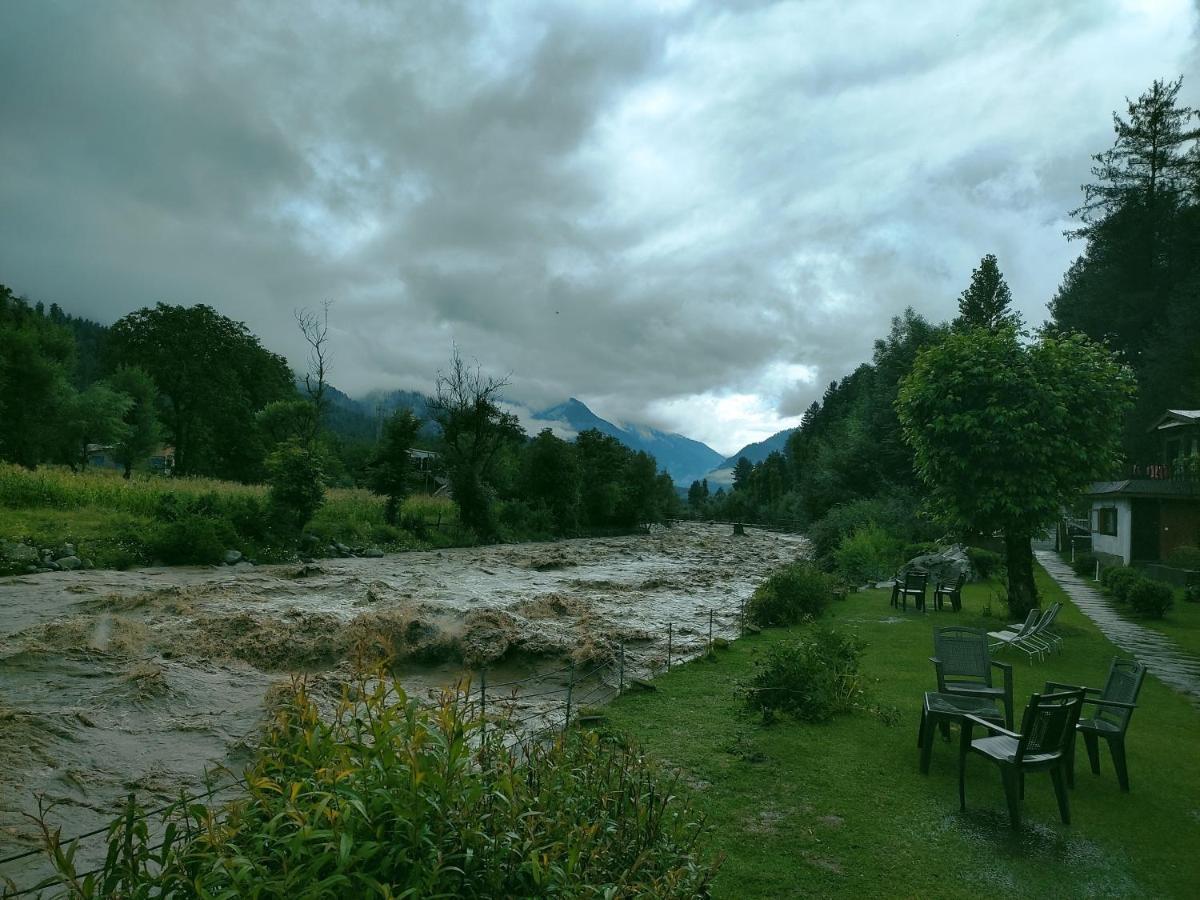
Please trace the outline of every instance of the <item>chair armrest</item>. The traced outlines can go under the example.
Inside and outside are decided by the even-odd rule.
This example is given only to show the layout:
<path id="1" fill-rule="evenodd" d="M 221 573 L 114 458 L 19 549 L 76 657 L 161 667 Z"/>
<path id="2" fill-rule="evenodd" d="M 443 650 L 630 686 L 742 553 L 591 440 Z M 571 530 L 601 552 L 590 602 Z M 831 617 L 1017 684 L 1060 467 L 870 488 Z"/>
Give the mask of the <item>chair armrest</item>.
<path id="1" fill-rule="evenodd" d="M 929 661 L 934 664 L 937 679 L 937 683 L 939 692 L 944 692 L 945 684 L 945 680 L 942 660 L 937 657 L 929 657 Z"/>
<path id="2" fill-rule="evenodd" d="M 971 721 L 971 723 L 982 726 L 994 732 L 1019 740 L 1021 735 L 1008 729 L 971 714 L 963 714 L 962 718 Z"/>
<path id="3" fill-rule="evenodd" d="M 1109 706 L 1131 710 L 1137 708 L 1137 704 L 1113 700 L 1108 700 L 1096 698 L 1084 698 L 1083 702 L 1103 706 Z"/>
<path id="4" fill-rule="evenodd" d="M 1006 697 L 1011 700 L 1013 688 L 1013 669 L 1011 664 L 992 660 L 991 665 L 1000 669 L 1003 676 L 1003 685 Z"/>

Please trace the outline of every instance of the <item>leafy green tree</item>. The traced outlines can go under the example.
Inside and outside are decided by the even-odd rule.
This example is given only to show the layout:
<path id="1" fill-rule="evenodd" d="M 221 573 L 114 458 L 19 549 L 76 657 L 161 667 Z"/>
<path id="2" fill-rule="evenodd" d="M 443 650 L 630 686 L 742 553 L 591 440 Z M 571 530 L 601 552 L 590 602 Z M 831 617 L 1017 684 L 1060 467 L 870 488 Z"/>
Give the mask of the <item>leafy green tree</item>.
<path id="1" fill-rule="evenodd" d="M 125 419 L 135 403 L 129 395 L 118 391 L 105 382 L 98 382 L 79 392 L 66 385 L 60 407 L 59 459 L 73 468 L 86 468 L 88 461 L 88 447 L 92 444 L 108 447 L 118 445 L 128 437 L 131 430 Z"/>
<path id="2" fill-rule="evenodd" d="M 449 369 L 438 374 L 435 395 L 428 408 L 441 429 L 442 446 L 452 493 L 459 508 L 461 521 L 484 539 L 496 533 L 491 510 L 496 491 L 492 481 L 498 455 L 506 443 L 519 440 L 523 433 L 515 416 L 503 411 L 499 405 L 506 380 L 483 376 L 478 364 L 473 368 L 464 362 L 455 347 Z"/>
<path id="3" fill-rule="evenodd" d="M 421 425 L 420 421 L 409 408 L 402 408 L 395 411 L 384 424 L 382 438 L 367 466 L 367 484 L 374 493 L 385 497 L 385 520 L 393 526 L 398 523 L 400 506 L 410 490 L 413 467 L 410 452 Z"/>
<path id="4" fill-rule="evenodd" d="M 568 533 L 577 526 L 580 501 L 580 476 L 573 445 L 555 436 L 548 427 L 532 439 L 523 451 L 522 464 L 521 495 L 530 503 L 542 506 L 550 512 L 558 533 Z"/>
<path id="5" fill-rule="evenodd" d="M 153 380 L 149 374 L 139 368 L 130 366 L 120 366 L 108 380 L 109 386 L 130 398 L 130 404 L 123 418 L 126 430 L 114 447 L 114 457 L 123 467 L 123 475 L 128 480 L 134 468 L 144 463 L 161 442 L 161 432 L 157 411 L 158 392 Z"/>
<path id="6" fill-rule="evenodd" d="M 294 397 L 295 389 L 291 372 L 284 358 L 265 349 L 245 325 L 227 318 L 208 306 L 171 306 L 163 303 L 128 314 L 112 326 L 107 344 L 112 362 L 138 366 L 151 375 L 163 398 L 163 420 L 175 450 L 176 471 L 182 474 L 206 474 L 239 480 L 253 480 L 261 474 L 264 451 L 257 430 L 249 426 L 256 412 L 272 401 Z"/>
<path id="7" fill-rule="evenodd" d="M 63 402 L 70 394 L 68 382 L 74 361 L 74 343 L 70 332 L 39 314 L 24 300 L 14 296 L 9 288 L 0 284 L 0 457 L 30 468 L 52 455 L 58 442 L 64 413 Z"/>
<path id="8" fill-rule="evenodd" d="M 620 476 L 630 451 L 615 438 L 596 429 L 588 429 L 578 434 L 575 441 L 575 451 L 580 473 L 581 495 L 581 507 L 584 523 L 592 527 L 617 525 L 618 507 L 621 499 Z"/>
<path id="9" fill-rule="evenodd" d="M 688 506 L 694 511 L 702 510 L 706 499 L 704 487 L 700 480 L 694 480 L 689 487 L 688 494 Z"/>
<path id="10" fill-rule="evenodd" d="M 255 416 L 255 423 L 263 445 L 269 450 L 289 440 L 295 440 L 308 443 L 312 435 L 316 431 L 315 414 L 316 406 L 309 400 L 294 398 L 273 401 L 265 405 Z"/>
<path id="11" fill-rule="evenodd" d="M 1088 482 L 1108 475 L 1119 454 L 1119 432 L 1114 426 L 1129 409 L 1135 385 L 1132 374 L 1111 352 L 1078 334 L 1059 337 L 1044 335 L 1026 347 L 1014 327 L 990 330 L 978 328 L 958 333 L 923 351 L 901 386 L 896 407 L 907 439 L 914 448 L 917 470 L 925 484 L 933 511 L 946 524 L 971 533 L 1004 531 L 1008 566 L 1010 612 L 1021 616 L 1038 603 L 1033 577 L 1031 540 L 1035 532 L 1055 522 L 1063 506 L 1074 500 Z"/>
<path id="12" fill-rule="evenodd" d="M 1020 326 L 1020 316 L 1010 309 L 1011 293 L 999 269 L 997 259 L 994 255 L 988 254 L 983 257 L 979 266 L 972 273 L 969 287 L 963 291 L 958 302 L 959 316 L 954 322 L 954 327 L 959 330 L 974 328 L 984 328 L 992 330 L 1007 326 Z"/>

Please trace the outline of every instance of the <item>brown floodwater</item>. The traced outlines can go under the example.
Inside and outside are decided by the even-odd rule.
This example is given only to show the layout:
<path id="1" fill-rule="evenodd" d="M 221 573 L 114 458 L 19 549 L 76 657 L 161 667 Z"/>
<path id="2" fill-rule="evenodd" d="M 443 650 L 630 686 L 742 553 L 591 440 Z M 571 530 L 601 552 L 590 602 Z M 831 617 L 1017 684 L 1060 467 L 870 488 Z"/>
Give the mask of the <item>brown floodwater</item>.
<path id="1" fill-rule="evenodd" d="M 712 610 L 714 635 L 734 636 L 741 604 L 770 569 L 806 554 L 804 538 L 755 530 L 736 538 L 728 526 L 688 523 L 642 535 L 406 553 L 375 559 L 324 560 L 315 565 L 59 572 L 0 579 L 0 859 L 36 844 L 38 803 L 54 805 L 47 818 L 70 837 L 111 821 L 132 791 L 148 807 L 200 787 L 205 771 L 220 766 L 236 771 L 251 757 L 270 689 L 303 672 L 331 696 L 359 664 L 389 660 L 410 695 L 432 694 L 468 674 L 477 685 L 482 667 L 492 685 L 538 676 L 491 694 L 532 725 L 561 713 L 567 679 L 576 678 L 574 703 L 601 703 L 614 692 L 622 646 L 626 677 L 648 677 L 666 665 L 668 624 L 674 659 L 703 651 Z M 34 857 L 2 867 L 0 874 L 26 885 L 45 869 Z M 83 867 L 103 851 L 103 838 L 80 847 Z"/>

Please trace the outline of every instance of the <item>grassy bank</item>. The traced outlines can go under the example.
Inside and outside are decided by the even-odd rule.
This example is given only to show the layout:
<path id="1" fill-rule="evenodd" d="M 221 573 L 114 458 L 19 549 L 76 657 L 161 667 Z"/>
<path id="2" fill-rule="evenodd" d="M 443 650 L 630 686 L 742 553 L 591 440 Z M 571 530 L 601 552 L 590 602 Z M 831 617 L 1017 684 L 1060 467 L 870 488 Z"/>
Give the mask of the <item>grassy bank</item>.
<path id="1" fill-rule="evenodd" d="M 867 591 L 835 605 L 827 623 L 855 631 L 869 643 L 863 662 L 869 693 L 863 708 L 825 725 L 802 725 L 785 716 L 769 727 L 745 709 L 736 691 L 770 644 L 788 638 L 789 630 L 772 630 L 736 642 L 713 662 L 697 661 L 656 680 L 657 692 L 624 696 L 610 707 L 610 724 L 682 770 L 698 806 L 717 827 L 710 846 L 728 854 L 714 887 L 716 897 L 885 896 L 965 897 L 974 896 L 1195 896 L 1195 850 L 1200 844 L 1200 758 L 1188 751 L 1200 742 L 1200 711 L 1149 676 L 1131 727 L 1128 750 L 1132 793 L 1121 795 L 1105 748 L 1100 777 L 1091 775 L 1081 746 L 1072 801 L 1073 826 L 1060 824 L 1048 775 L 1029 777 L 1021 833 L 1011 836 L 998 770 L 976 757 L 968 762 L 967 813 L 958 812 L 956 745 L 936 741 L 930 775 L 918 774 L 915 740 L 922 692 L 934 687 L 931 632 L 935 626 L 954 623 L 994 627 L 1001 621 L 986 614 L 994 586 L 972 584 L 964 593 L 963 613 L 891 616 L 885 591 Z M 1066 651 L 1034 665 L 1012 658 L 1018 709 L 1048 679 L 1100 686 L 1115 650 L 1042 571 L 1038 573 L 1044 598 L 1064 601 L 1060 630 L 1066 638 Z"/>
<path id="2" fill-rule="evenodd" d="M 112 470 L 92 470 L 78 474 L 60 467 L 42 467 L 35 471 L 0 463 L 0 539 L 22 542 L 39 547 L 59 547 L 68 542 L 98 567 L 117 568 L 146 565 L 160 558 L 170 562 L 208 562 L 212 560 L 186 557 L 190 542 L 186 528 L 173 523 L 202 521 L 206 529 L 230 547 L 265 562 L 288 558 L 296 548 L 280 540 L 268 527 L 265 487 L 201 478 L 164 478 L 139 474 L 128 481 Z M 306 530 L 324 545 L 336 541 L 352 546 L 377 546 L 387 551 L 462 544 L 454 503 L 448 500 L 421 496 L 409 498 L 402 507 L 400 528 L 385 523 L 383 500 L 359 488 L 328 490 L 325 503 Z"/>

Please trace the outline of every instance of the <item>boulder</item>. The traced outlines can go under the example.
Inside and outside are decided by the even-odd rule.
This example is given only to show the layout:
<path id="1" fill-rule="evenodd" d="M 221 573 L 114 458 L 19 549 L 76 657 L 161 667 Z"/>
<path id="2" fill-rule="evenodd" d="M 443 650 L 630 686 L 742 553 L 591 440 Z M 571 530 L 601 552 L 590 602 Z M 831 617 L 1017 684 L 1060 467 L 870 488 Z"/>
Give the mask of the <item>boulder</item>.
<path id="1" fill-rule="evenodd" d="M 971 578 L 972 574 L 969 558 L 963 545 L 957 544 L 934 553 L 921 555 L 904 564 L 897 573 L 897 578 L 902 579 L 911 569 L 922 569 L 929 573 L 930 586 L 939 582 L 944 583 L 956 580 L 959 575 L 965 573 Z"/>
<path id="2" fill-rule="evenodd" d="M 44 557 L 41 561 L 40 566 L 41 570 L 46 571 L 57 571 L 61 568 L 56 561 Z"/>
<path id="3" fill-rule="evenodd" d="M 81 568 L 83 564 L 81 559 L 77 556 L 73 555 L 69 555 L 60 558 L 54 561 L 55 565 L 59 568 L 65 570 L 73 570 Z"/>
<path id="4" fill-rule="evenodd" d="M 347 557 L 351 555 L 351 549 L 346 545 L 336 541 L 333 545 L 336 551 L 340 556 Z"/>
<path id="5" fill-rule="evenodd" d="M 38 561 L 39 555 L 36 549 L 26 544 L 18 542 L 0 541 L 0 557 L 15 563 L 33 564 Z"/>
<path id="6" fill-rule="evenodd" d="M 243 555 L 240 551 L 233 549 L 228 549 L 223 556 L 223 561 L 225 565 L 235 565 L 242 559 Z"/>
<path id="7" fill-rule="evenodd" d="M 362 556 L 368 558 L 381 558 L 385 555 L 383 549 L 376 547 L 369 547 L 363 551 Z"/>

